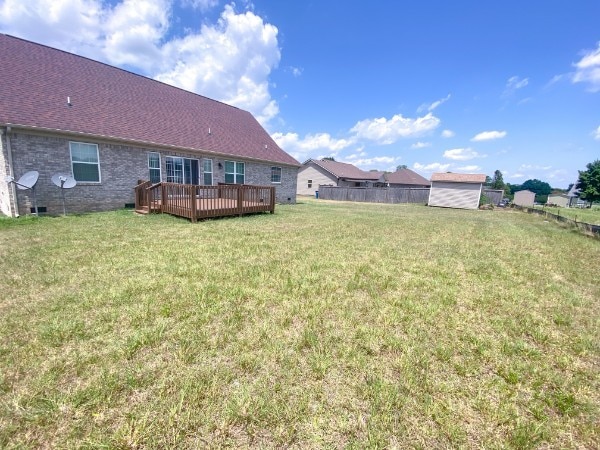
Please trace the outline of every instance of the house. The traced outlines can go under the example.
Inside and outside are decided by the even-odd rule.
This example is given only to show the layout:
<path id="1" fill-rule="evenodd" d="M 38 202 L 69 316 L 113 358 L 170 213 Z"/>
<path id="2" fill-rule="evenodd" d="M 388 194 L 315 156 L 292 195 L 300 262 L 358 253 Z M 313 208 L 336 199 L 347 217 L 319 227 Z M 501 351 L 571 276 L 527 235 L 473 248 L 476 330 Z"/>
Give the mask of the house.
<path id="1" fill-rule="evenodd" d="M 535 200 L 535 193 L 528 190 L 523 190 L 515 192 L 513 202 L 516 205 L 526 207 L 533 207 Z"/>
<path id="2" fill-rule="evenodd" d="M 569 197 L 565 194 L 552 194 L 548 196 L 547 200 L 547 204 L 550 205 L 555 205 L 561 207 L 567 207 L 569 204 Z"/>
<path id="3" fill-rule="evenodd" d="M 363 187 L 384 186 L 384 173 L 377 171 L 364 171 L 351 164 L 328 160 L 321 160 L 309 159 L 303 163 L 298 172 L 297 191 L 297 195 L 309 195 L 314 196 L 320 185 L 328 185 L 342 187 Z"/>
<path id="4" fill-rule="evenodd" d="M 432 206 L 467 209 L 478 209 L 483 185 L 486 179 L 486 175 L 482 174 L 460 174 L 448 172 L 449 173 L 433 173 L 431 177 L 431 186 L 428 205 Z"/>
<path id="5" fill-rule="evenodd" d="M 3 62 L 0 66 L 0 167 L 3 173 L 0 182 L 0 212 L 10 216 L 28 213 L 32 205 L 31 191 L 18 190 L 3 181 L 6 175 L 18 177 L 32 169 L 40 173 L 36 189 L 37 202 L 41 212 L 62 213 L 60 190 L 50 182 L 56 173 L 72 174 L 78 185 L 67 192 L 68 211 L 94 211 L 120 208 L 134 203 L 134 188 L 139 180 L 162 181 L 196 185 L 231 183 L 274 186 L 277 202 L 295 203 L 299 163 L 279 147 L 253 116 L 249 112 L 103 63 L 0 33 L 0 52 Z"/>
<path id="6" fill-rule="evenodd" d="M 407 168 L 402 168 L 392 173 L 387 173 L 384 175 L 385 181 L 389 187 L 402 188 L 426 188 L 431 186 L 431 184 L 427 179 Z"/>

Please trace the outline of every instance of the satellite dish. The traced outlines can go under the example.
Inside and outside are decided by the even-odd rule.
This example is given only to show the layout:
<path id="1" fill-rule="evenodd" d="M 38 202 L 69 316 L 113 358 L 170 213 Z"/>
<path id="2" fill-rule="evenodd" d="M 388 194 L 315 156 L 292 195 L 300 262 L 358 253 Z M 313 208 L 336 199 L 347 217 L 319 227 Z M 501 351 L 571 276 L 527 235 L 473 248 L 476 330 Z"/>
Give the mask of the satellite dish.
<path id="1" fill-rule="evenodd" d="M 35 186 L 39 177 L 39 173 L 36 171 L 30 171 L 23 174 L 18 181 L 14 181 L 14 178 L 11 176 L 6 176 L 5 181 L 10 184 L 11 183 L 15 184 L 19 190 L 31 190 L 32 192 L 33 200 L 35 215 L 38 215 L 37 200 L 36 201 Z"/>
<path id="2" fill-rule="evenodd" d="M 63 206 L 63 215 L 67 216 L 66 215 L 66 207 L 64 191 L 67 189 L 70 189 L 76 186 L 76 180 L 70 175 L 58 173 L 51 177 L 51 182 L 61 189 L 61 195 Z"/>
<path id="3" fill-rule="evenodd" d="M 62 189 L 70 189 L 76 186 L 76 180 L 70 175 L 66 175 L 58 173 L 52 176 L 51 181 L 58 187 Z"/>
<path id="4" fill-rule="evenodd" d="M 17 188 L 22 190 L 33 189 L 33 188 L 37 182 L 40 174 L 36 171 L 30 171 L 23 174 L 17 182 L 16 181 Z"/>

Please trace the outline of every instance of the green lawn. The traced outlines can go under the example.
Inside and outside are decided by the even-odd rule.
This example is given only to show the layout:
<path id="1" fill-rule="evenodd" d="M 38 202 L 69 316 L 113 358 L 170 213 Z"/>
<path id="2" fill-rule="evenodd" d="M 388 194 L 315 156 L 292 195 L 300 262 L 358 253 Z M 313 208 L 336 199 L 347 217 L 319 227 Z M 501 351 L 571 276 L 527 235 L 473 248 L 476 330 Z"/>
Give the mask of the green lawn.
<path id="1" fill-rule="evenodd" d="M 555 207 L 537 206 L 534 208 L 539 209 L 575 220 L 595 225 L 600 225 L 600 206 L 595 206 L 592 208 L 569 208 Z"/>
<path id="2" fill-rule="evenodd" d="M 130 211 L 52 218 L 0 219 L 0 448 L 23 448 L 383 448 L 511 447 L 597 448 L 600 443 L 600 320 L 600 241 L 520 211 L 463 211 L 411 205 L 381 205 L 303 200 L 302 205 L 277 206 L 276 213 L 192 223 L 165 215 L 136 216 Z"/>

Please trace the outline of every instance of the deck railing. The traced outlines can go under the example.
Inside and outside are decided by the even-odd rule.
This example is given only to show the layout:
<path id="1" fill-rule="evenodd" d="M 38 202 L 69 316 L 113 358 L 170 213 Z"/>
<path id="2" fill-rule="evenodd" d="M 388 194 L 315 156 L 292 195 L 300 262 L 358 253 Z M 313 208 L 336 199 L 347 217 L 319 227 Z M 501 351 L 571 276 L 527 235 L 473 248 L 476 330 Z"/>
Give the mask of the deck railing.
<path id="1" fill-rule="evenodd" d="M 193 222 L 199 219 L 235 215 L 241 215 L 260 212 L 269 212 L 274 213 L 275 205 L 275 188 L 271 186 L 237 185 L 226 184 L 215 186 L 186 185 L 176 183 L 162 182 L 153 185 L 139 184 L 136 188 L 136 208 L 138 203 L 137 198 L 145 199 L 149 212 L 162 212 L 188 218 Z M 145 196 L 137 191 L 142 189 L 146 192 Z"/>

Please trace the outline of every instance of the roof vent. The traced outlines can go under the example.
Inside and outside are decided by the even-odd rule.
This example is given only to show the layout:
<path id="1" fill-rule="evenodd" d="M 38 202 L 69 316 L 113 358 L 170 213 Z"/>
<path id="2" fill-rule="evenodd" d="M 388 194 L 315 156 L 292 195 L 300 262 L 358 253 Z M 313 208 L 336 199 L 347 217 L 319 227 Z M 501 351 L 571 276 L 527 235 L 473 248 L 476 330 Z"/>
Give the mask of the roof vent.
<path id="1" fill-rule="evenodd" d="M 70 108 L 72 106 L 71 99 L 71 98 L 69 95 L 67 98 L 67 104 Z"/>
<path id="2" fill-rule="evenodd" d="M 211 135 L 212 133 L 211 134 L 211 129 L 209 126 L 208 130 L 208 134 Z"/>

